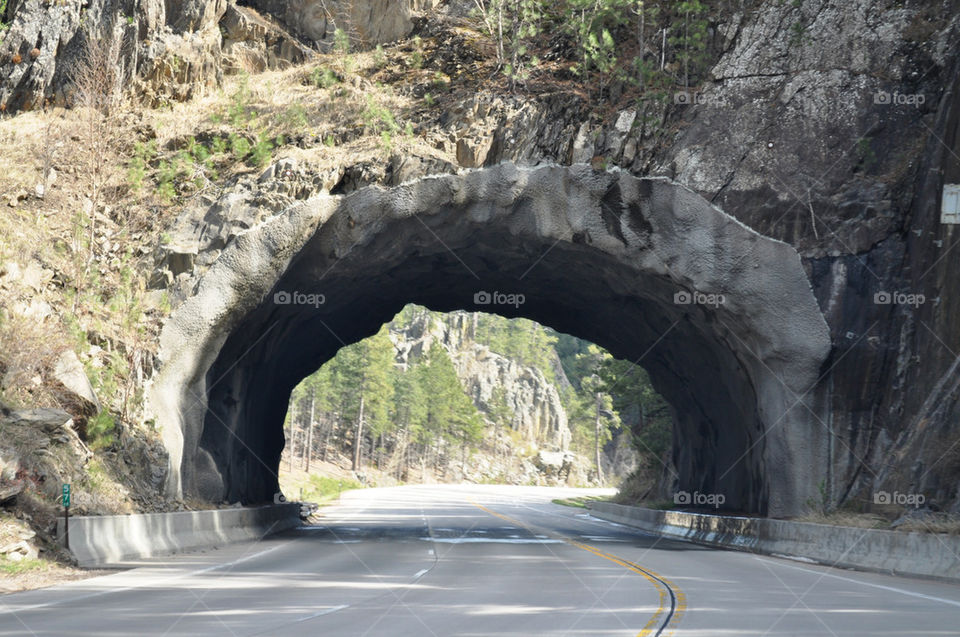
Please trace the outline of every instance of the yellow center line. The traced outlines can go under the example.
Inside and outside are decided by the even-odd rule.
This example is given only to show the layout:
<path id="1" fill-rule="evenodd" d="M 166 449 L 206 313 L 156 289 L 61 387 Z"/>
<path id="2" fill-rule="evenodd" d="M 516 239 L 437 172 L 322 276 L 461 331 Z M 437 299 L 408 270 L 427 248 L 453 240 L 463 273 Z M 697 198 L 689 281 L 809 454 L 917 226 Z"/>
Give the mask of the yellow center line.
<path id="1" fill-rule="evenodd" d="M 646 637 L 653 635 L 662 615 L 667 612 L 671 588 L 676 601 L 676 605 L 673 616 L 666 628 L 671 630 L 665 637 L 669 637 L 673 635 L 681 617 L 686 609 L 686 598 L 682 591 L 672 582 L 656 572 L 614 555 L 605 552 L 598 548 L 572 539 L 557 533 L 551 533 L 566 543 L 613 562 L 618 565 L 642 576 L 650 582 L 658 592 L 659 602 L 657 610 L 641 631 L 637 635 L 637 637 Z M 532 533 L 536 533 L 528 525 L 516 519 L 492 510 L 470 499 L 471 504 L 489 514 L 526 529 Z"/>

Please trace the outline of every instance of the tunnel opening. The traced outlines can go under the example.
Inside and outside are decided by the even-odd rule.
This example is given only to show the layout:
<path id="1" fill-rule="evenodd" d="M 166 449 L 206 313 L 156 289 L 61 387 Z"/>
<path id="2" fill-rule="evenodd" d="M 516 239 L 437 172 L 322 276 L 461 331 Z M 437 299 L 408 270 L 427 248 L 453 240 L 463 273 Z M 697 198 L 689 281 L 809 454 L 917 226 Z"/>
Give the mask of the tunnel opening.
<path id="1" fill-rule="evenodd" d="M 524 295 L 523 305 L 496 307 L 497 313 L 509 318 L 521 316 L 598 344 L 622 359 L 645 362 L 656 387 L 675 408 L 677 425 L 678 468 L 688 470 L 677 486 L 679 491 L 722 494 L 728 510 L 763 512 L 762 430 L 756 410 L 756 397 L 738 360 L 705 336 L 684 305 L 664 308 L 650 298 L 655 294 L 673 298 L 673 288 L 647 292 L 656 282 L 637 283 L 613 261 L 579 245 L 553 247 L 531 271 L 530 266 L 549 246 L 532 246 L 504 233 L 480 241 L 465 232 L 460 241 L 429 242 L 430 232 L 412 219 L 385 230 L 367 249 L 371 255 L 392 253 L 389 246 L 406 233 L 403 245 L 420 244 L 421 250 L 405 254 L 390 266 L 358 254 L 349 256 L 319 281 L 322 271 L 313 270 L 279 282 L 262 313 L 252 312 L 249 325 L 236 329 L 207 375 L 211 388 L 200 450 L 208 454 L 223 485 L 215 484 L 200 493 L 205 499 L 249 502 L 268 501 L 277 490 L 275 475 L 283 445 L 282 426 L 290 393 L 300 381 L 334 356 L 341 347 L 373 335 L 409 301 L 441 312 L 475 308 L 475 294 Z M 283 295 L 325 300 L 317 306 L 276 304 Z M 225 375 L 245 382 L 245 392 L 234 383 L 215 382 Z M 570 261 L 584 265 L 573 276 L 563 268 Z M 364 280 L 372 282 L 375 294 L 363 291 Z M 490 256 L 500 255 L 491 274 Z M 487 271 L 480 281 L 470 272 Z M 465 256 L 470 245 L 477 257 Z M 237 423 L 229 432 L 226 423 Z M 506 260 L 504 254 L 520 255 Z"/>
<path id="2" fill-rule="evenodd" d="M 825 326 L 795 252 L 789 246 L 758 235 L 691 192 L 669 182 L 591 170 L 587 167 L 522 169 L 507 165 L 458 176 L 430 178 L 392 189 L 368 188 L 344 197 L 320 197 L 237 239 L 174 319 L 160 342 L 174 354 L 154 399 L 170 416 L 164 432 L 176 461 L 169 488 L 214 501 L 269 502 L 277 489 L 276 471 L 284 445 L 283 424 L 291 390 L 343 347 L 372 335 L 410 302 L 439 312 L 484 310 L 509 318 L 522 317 L 601 346 L 620 359 L 643 362 L 654 387 L 673 407 L 676 489 L 687 493 L 723 494 L 727 510 L 776 515 L 789 514 L 814 493 L 819 476 L 808 475 L 822 446 L 806 395 L 829 348 Z M 494 300 L 522 294 L 524 303 L 486 303 L 487 296 Z"/>
<path id="3" fill-rule="evenodd" d="M 438 313 L 409 304 L 374 336 L 340 349 L 336 356 L 298 384 L 291 396 L 284 428 L 285 446 L 278 476 L 283 494 L 321 499 L 343 479 L 357 486 L 457 483 L 556 486 L 618 486 L 628 477 L 626 489 L 653 501 L 660 480 L 669 481 L 673 471 L 669 455 L 673 416 L 667 402 L 653 390 L 645 370 L 634 362 L 618 360 L 597 346 L 524 319 L 509 319 L 483 312 Z"/>

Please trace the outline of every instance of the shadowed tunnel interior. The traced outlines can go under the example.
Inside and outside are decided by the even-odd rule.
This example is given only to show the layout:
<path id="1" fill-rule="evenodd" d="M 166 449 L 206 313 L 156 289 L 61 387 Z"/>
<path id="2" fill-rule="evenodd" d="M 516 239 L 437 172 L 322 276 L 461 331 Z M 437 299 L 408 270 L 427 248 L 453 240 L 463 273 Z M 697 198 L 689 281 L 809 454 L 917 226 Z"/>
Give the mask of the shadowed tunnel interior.
<path id="1" fill-rule="evenodd" d="M 300 210 L 302 242 L 292 247 L 289 258 L 260 284 L 239 270 L 260 267 L 264 244 L 273 256 L 278 235 L 248 238 L 250 246 L 234 246 L 235 255 L 225 254 L 234 300 L 226 305 L 236 316 L 223 330 L 205 326 L 204 357 L 189 359 L 191 373 L 178 379 L 207 404 L 180 411 L 183 436 L 182 489 L 212 501 L 268 502 L 277 490 L 276 473 L 284 443 L 283 422 L 291 390 L 344 346 L 373 334 L 409 302 L 440 311 L 461 309 L 524 317 L 603 346 L 616 356 L 642 365 L 675 414 L 674 455 L 678 489 L 724 494 L 726 509 L 756 513 L 783 513 L 810 489 L 795 476 L 809 472 L 810 454 L 817 453 L 816 430 L 791 404 L 815 372 L 827 350 L 816 340 L 819 324 L 806 332 L 790 323 L 822 321 L 799 265 L 790 247 L 756 235 L 690 192 L 669 183 L 581 169 L 552 168 L 525 171 L 509 166 L 387 190 L 371 188 Z M 523 305 L 476 305 L 473 296 L 481 291 L 524 295 Z M 323 304 L 277 303 L 277 293 L 323 294 Z M 723 294 L 723 303 L 677 302 L 675 294 Z M 184 325 L 198 318 L 188 312 L 172 319 Z M 211 292 L 201 285 L 197 299 Z"/>

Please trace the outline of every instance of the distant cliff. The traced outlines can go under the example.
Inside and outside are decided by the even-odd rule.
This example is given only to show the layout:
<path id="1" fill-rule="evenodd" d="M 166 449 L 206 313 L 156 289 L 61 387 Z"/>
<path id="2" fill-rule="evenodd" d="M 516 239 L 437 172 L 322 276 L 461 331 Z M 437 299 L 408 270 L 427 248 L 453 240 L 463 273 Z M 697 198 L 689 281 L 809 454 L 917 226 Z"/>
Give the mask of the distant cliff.
<path id="1" fill-rule="evenodd" d="M 433 342 L 439 342 L 449 353 L 461 381 L 477 408 L 490 420 L 496 408 L 495 402 L 499 397 L 495 390 L 501 388 L 506 410 L 510 415 L 509 427 L 522 436 L 522 440 L 536 447 L 551 450 L 566 450 L 572 440 L 565 411 L 557 387 L 547 379 L 541 370 L 521 363 L 491 350 L 489 346 L 476 340 L 475 333 L 474 315 L 464 312 L 457 312 L 444 315 L 431 312 L 423 312 L 407 325 L 395 323 L 389 334 L 398 351 L 398 362 L 404 366 L 428 350 Z"/>

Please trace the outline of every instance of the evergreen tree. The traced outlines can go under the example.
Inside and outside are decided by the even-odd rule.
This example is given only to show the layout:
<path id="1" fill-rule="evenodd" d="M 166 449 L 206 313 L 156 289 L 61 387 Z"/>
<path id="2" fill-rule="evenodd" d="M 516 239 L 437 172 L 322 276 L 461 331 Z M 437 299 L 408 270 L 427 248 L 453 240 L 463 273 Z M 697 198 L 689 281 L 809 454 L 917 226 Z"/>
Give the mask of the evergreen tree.
<path id="1" fill-rule="evenodd" d="M 426 398 L 426 416 L 424 428 L 433 441 L 450 443 L 455 441 L 465 445 L 475 444 L 482 436 L 482 421 L 474 404 L 464 391 L 451 360 L 445 349 L 435 341 L 430 348 L 422 377 L 423 388 Z"/>
<path id="2" fill-rule="evenodd" d="M 394 374 L 394 404 L 393 408 L 394 422 L 398 431 L 397 452 L 398 456 L 397 471 L 397 479 L 404 479 L 407 470 L 409 450 L 411 443 L 422 443 L 422 424 L 426 418 L 427 408 L 426 396 L 422 382 L 421 365 L 414 365 L 406 371 Z"/>
<path id="3" fill-rule="evenodd" d="M 338 384 L 346 400 L 342 407 L 344 417 L 354 423 L 352 467 L 354 471 L 360 470 L 365 426 L 371 435 L 380 435 L 391 428 L 390 413 L 393 391 L 392 377 L 394 362 L 394 349 L 384 326 L 376 335 L 344 348 L 337 354 L 335 371 L 338 375 Z"/>

